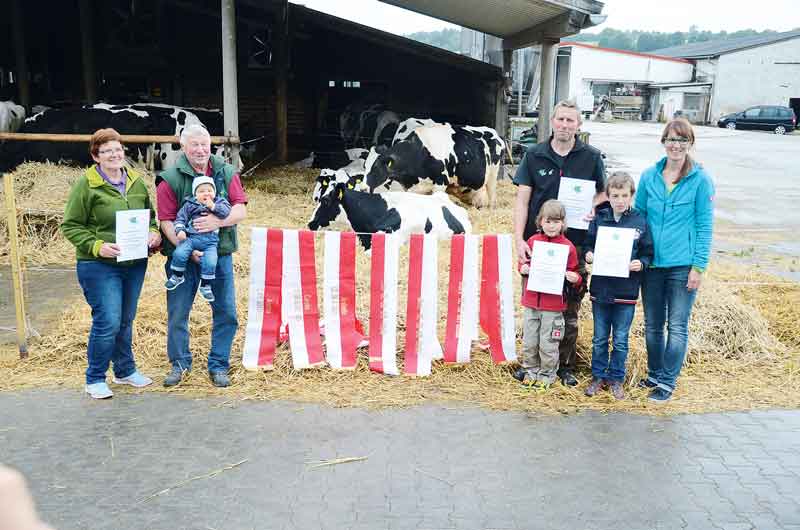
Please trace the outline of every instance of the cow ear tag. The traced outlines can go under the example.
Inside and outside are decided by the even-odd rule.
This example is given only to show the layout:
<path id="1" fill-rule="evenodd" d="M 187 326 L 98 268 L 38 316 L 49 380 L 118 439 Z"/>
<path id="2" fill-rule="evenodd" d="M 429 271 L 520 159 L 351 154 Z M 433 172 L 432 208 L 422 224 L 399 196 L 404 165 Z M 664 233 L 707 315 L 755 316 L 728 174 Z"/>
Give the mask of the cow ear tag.
<path id="1" fill-rule="evenodd" d="M 340 189 L 339 192 L 339 199 L 342 199 L 343 197 L 343 190 Z"/>
<path id="2" fill-rule="evenodd" d="M 352 184 L 348 184 L 348 189 L 354 189 L 354 186 Z"/>
<path id="3" fill-rule="evenodd" d="M 390 168 L 392 165 L 392 160 L 390 159 L 387 164 L 387 168 Z"/>

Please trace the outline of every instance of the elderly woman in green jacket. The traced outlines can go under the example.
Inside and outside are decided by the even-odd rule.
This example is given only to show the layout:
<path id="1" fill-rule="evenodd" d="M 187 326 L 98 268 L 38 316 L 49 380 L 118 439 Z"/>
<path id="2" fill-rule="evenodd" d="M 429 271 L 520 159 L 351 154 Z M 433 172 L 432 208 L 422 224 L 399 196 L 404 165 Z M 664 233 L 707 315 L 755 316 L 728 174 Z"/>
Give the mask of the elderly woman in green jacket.
<path id="1" fill-rule="evenodd" d="M 114 396 L 105 379 L 109 364 L 113 364 L 114 383 L 143 387 L 151 384 L 152 380 L 137 371 L 132 350 L 132 327 L 147 265 L 147 258 L 117 261 L 121 251 L 116 234 L 116 213 L 127 210 L 150 210 L 149 233 L 147 242 L 149 250 L 157 248 L 161 240 L 149 194 L 141 175 L 126 165 L 120 134 L 113 129 L 100 129 L 94 133 L 90 141 L 90 153 L 96 164 L 87 169 L 72 187 L 61 227 L 63 234 L 76 248 L 78 280 L 92 312 L 92 324 L 87 347 L 86 393 L 97 400 Z"/>

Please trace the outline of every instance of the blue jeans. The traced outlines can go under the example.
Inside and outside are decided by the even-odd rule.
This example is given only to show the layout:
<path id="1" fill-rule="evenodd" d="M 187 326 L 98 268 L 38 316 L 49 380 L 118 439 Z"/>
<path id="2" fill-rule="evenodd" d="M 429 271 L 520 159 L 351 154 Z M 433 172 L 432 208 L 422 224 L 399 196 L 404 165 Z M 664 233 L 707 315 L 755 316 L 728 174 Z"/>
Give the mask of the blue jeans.
<path id="1" fill-rule="evenodd" d="M 645 315 L 645 332 L 648 357 L 648 379 L 663 389 L 672 392 L 675 388 L 676 383 L 686 356 L 688 341 L 688 325 L 693 304 L 698 291 L 686 289 L 690 266 L 647 269 L 643 276 L 642 291 Z"/>
<path id="2" fill-rule="evenodd" d="M 231 346 L 238 327 L 232 254 L 219 256 L 216 269 L 216 279 L 210 283 L 216 300 L 211 303 L 213 323 L 212 328 L 211 349 L 208 356 L 208 372 L 228 372 Z M 187 265 L 184 274 L 185 282 L 179 288 L 166 292 L 168 317 L 167 340 L 168 357 L 173 366 L 185 370 L 191 369 L 192 361 L 192 354 L 189 348 L 189 331 L 188 326 L 189 316 L 200 280 L 200 267 L 191 260 Z M 164 265 L 169 276 L 172 258 Z"/>
<path id="3" fill-rule="evenodd" d="M 218 234 L 211 232 L 199 234 L 192 234 L 178 245 L 174 251 L 172 256 L 171 267 L 174 271 L 183 272 L 186 268 L 187 264 L 193 251 L 196 250 L 203 252 L 200 262 L 201 279 L 211 280 L 215 279 L 215 271 L 217 266 L 218 256 L 218 251 L 217 247 L 219 240 Z M 167 275 L 169 278 L 169 270 Z"/>
<path id="4" fill-rule="evenodd" d="M 628 342 L 629 332 L 635 311 L 635 304 L 613 304 L 592 302 L 594 329 L 591 366 L 593 378 L 619 382 L 624 382 L 625 368 L 628 352 Z M 610 355 L 608 349 L 610 334 L 612 338 L 612 349 Z"/>
<path id="5" fill-rule="evenodd" d="M 147 260 L 143 260 L 131 266 L 122 266 L 91 260 L 82 260 L 77 262 L 77 276 L 86 300 L 92 311 L 92 325 L 89 335 L 87 351 L 88 365 L 86 372 L 86 384 L 105 382 L 110 362 L 117 378 L 128 377 L 136 371 L 132 347 L 132 327 L 147 266 Z"/>

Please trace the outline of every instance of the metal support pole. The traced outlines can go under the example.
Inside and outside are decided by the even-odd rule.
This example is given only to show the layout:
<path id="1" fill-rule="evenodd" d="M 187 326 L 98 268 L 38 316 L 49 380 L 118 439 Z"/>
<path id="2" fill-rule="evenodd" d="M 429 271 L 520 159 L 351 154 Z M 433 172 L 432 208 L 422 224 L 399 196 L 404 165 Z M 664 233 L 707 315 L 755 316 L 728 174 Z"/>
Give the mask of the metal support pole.
<path id="1" fill-rule="evenodd" d="M 523 115 L 522 105 L 523 97 L 523 82 L 524 60 L 524 50 L 520 48 L 517 52 L 517 79 L 518 101 L 518 109 L 517 116 L 520 117 Z"/>
<path id="2" fill-rule="evenodd" d="M 14 177 L 10 174 L 3 174 L 7 214 L 7 225 L 10 248 L 10 253 L 12 272 L 12 280 L 16 313 L 16 327 L 17 341 L 20 358 L 24 360 L 28 355 L 26 319 L 26 315 L 23 292 L 23 280 L 18 237 L 17 214 L 14 192 Z"/>
<path id="3" fill-rule="evenodd" d="M 509 49 L 503 49 L 502 52 L 502 80 L 498 85 L 496 97 L 495 111 L 495 130 L 503 137 L 508 137 L 508 125 L 509 101 L 507 98 L 507 91 L 513 91 L 513 82 L 511 78 L 511 70 L 513 54 L 513 50 Z"/>
<path id="4" fill-rule="evenodd" d="M 549 139 L 551 132 L 551 119 L 552 109 L 555 103 L 555 64 L 559 41 L 555 40 L 551 40 L 542 42 L 541 59 L 541 73 L 540 104 L 538 128 L 539 142 Z"/>
<path id="5" fill-rule="evenodd" d="M 223 114 L 225 135 L 239 137 L 238 91 L 236 29 L 235 0 L 221 0 L 222 63 L 223 91 Z M 234 166 L 238 167 L 240 162 L 239 145 L 235 144 L 231 148 L 231 160 Z"/>
<path id="6" fill-rule="evenodd" d="M 276 155 L 278 163 L 286 163 L 288 159 L 288 90 L 289 46 L 288 23 L 289 13 L 288 0 L 278 0 L 275 4 L 275 22 L 273 34 L 274 50 L 273 59 L 274 63 L 275 115 L 276 145 Z"/>
<path id="7" fill-rule="evenodd" d="M 16 82 L 18 86 L 18 95 L 19 99 L 18 103 L 24 107 L 28 113 L 31 107 L 29 73 L 26 59 L 25 42 L 24 19 L 22 9 L 21 0 L 11 0 L 11 27 L 13 36 L 13 40 L 16 68 Z"/>
<path id="8" fill-rule="evenodd" d="M 92 17 L 91 0 L 79 0 L 80 29 L 81 37 L 81 51 L 84 91 L 85 97 L 88 104 L 93 104 L 97 102 L 97 79 L 96 75 L 92 37 L 94 35 Z"/>

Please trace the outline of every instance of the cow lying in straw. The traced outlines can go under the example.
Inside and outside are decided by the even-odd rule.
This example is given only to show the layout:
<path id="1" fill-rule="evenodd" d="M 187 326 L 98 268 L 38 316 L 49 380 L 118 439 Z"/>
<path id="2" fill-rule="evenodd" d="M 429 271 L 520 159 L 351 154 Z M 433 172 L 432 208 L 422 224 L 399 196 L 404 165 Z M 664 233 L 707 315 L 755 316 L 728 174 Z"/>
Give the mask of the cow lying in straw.
<path id="1" fill-rule="evenodd" d="M 350 189 L 346 183 L 337 182 L 322 196 L 308 224 L 310 230 L 333 227 L 336 223 L 340 229 L 357 231 L 363 247 L 368 250 L 371 244 L 370 234 L 380 232 L 401 234 L 404 243 L 412 233 L 432 233 L 444 238 L 449 237 L 454 234 L 470 233 L 472 229 L 468 214 L 464 208 L 453 203 L 447 194 L 441 192 L 430 195 L 423 195 L 404 192 L 385 192 L 378 195 Z"/>

